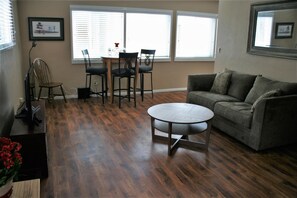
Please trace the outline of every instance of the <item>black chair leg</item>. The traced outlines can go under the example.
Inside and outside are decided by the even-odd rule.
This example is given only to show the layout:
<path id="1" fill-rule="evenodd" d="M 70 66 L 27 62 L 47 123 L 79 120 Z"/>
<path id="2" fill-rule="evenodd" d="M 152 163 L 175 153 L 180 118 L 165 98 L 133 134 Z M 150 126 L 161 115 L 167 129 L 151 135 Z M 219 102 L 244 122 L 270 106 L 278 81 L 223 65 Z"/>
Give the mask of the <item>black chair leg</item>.
<path id="1" fill-rule="evenodd" d="M 34 87 L 31 87 L 30 90 L 31 100 L 35 100 Z"/>
<path id="2" fill-rule="evenodd" d="M 144 75 L 145 74 L 141 73 L 140 78 L 140 82 L 141 86 L 140 84 L 141 89 L 141 93 L 142 101 L 144 100 Z"/>
<path id="3" fill-rule="evenodd" d="M 131 79 L 132 78 L 128 77 L 128 81 L 127 84 L 128 82 L 127 90 L 128 100 L 130 103 L 130 91 L 131 83 Z"/>
<path id="4" fill-rule="evenodd" d="M 91 87 L 91 81 L 92 75 L 89 75 L 89 86 L 90 94 L 92 94 Z"/>
<path id="5" fill-rule="evenodd" d="M 86 88 L 87 86 L 87 82 L 88 74 L 86 74 L 85 85 Z"/>
<path id="6" fill-rule="evenodd" d="M 152 97 L 153 99 L 153 79 L 152 74 L 153 76 L 152 72 L 150 72 L 151 78 L 151 87 Z"/>
<path id="7" fill-rule="evenodd" d="M 39 100 L 41 95 L 42 89 L 42 87 L 40 87 L 38 96 L 38 100 Z"/>
<path id="8" fill-rule="evenodd" d="M 133 84 L 133 88 L 134 102 L 134 106 L 136 109 L 136 86 L 135 77 L 134 79 Z"/>
<path id="9" fill-rule="evenodd" d="M 64 90 L 62 86 L 60 86 L 61 92 L 64 99 L 64 102 L 67 103 L 66 98 L 64 92 Z"/>
<path id="10" fill-rule="evenodd" d="M 118 96 L 119 102 L 119 108 L 121 108 L 121 78 L 119 78 L 119 98 Z"/>
<path id="11" fill-rule="evenodd" d="M 115 86 L 114 81 L 115 77 L 113 75 L 112 80 L 113 88 L 113 92 L 111 93 L 113 97 L 112 98 L 112 105 L 114 102 L 114 95 L 115 97 L 114 92 L 114 84 Z"/>
<path id="12" fill-rule="evenodd" d="M 108 97 L 108 87 L 107 74 L 104 75 L 105 83 L 105 94 L 107 100 Z"/>
<path id="13" fill-rule="evenodd" d="M 52 88 L 48 88 L 48 101 L 51 102 L 52 102 L 52 92 L 53 92 Z"/>
<path id="14" fill-rule="evenodd" d="M 152 99 L 153 97 L 153 79 L 152 72 L 148 72 L 144 73 L 141 73 L 140 76 L 140 89 L 141 93 L 142 101 L 144 100 L 144 91 L 151 91 L 152 93 Z M 145 90 L 144 87 L 144 74 L 150 74 L 151 86 L 150 84 L 151 89 L 149 89 Z"/>
<path id="15" fill-rule="evenodd" d="M 102 75 L 101 78 L 101 86 L 102 92 L 101 90 L 102 98 L 102 102 L 104 105 L 104 92 L 105 94 L 104 85 L 104 75 Z"/>

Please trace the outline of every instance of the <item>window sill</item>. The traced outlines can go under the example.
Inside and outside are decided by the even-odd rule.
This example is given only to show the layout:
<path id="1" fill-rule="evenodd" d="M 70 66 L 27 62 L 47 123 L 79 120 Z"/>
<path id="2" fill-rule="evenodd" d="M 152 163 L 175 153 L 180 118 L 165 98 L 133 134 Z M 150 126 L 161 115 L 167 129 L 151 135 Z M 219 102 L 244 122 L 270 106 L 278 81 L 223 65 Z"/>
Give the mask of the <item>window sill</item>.
<path id="1" fill-rule="evenodd" d="M 155 64 L 157 62 L 170 62 L 171 60 L 171 58 L 155 58 L 154 60 Z M 72 59 L 72 61 L 71 61 L 73 65 L 80 64 L 84 64 L 84 60 L 82 59 Z M 102 62 L 101 58 L 94 58 L 96 59 L 91 59 L 91 63 L 94 64 L 92 63 L 97 64 L 102 64 Z"/>
<path id="2" fill-rule="evenodd" d="M 191 62 L 195 61 L 197 62 L 204 61 L 215 61 L 215 58 L 211 57 L 207 57 L 195 58 L 193 57 L 187 58 L 183 57 L 185 58 L 175 58 L 174 61 L 179 62 L 193 61 Z"/>

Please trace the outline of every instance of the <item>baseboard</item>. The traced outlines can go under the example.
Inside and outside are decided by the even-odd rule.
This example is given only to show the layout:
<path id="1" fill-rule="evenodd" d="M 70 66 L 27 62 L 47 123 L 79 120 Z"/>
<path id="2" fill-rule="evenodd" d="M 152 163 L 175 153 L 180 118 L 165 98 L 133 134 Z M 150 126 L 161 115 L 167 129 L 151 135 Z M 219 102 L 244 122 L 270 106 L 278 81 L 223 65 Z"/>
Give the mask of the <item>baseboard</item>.
<path id="1" fill-rule="evenodd" d="M 186 89 L 188 88 L 171 88 L 169 89 L 156 89 L 155 88 L 154 93 L 169 92 L 184 91 L 188 90 Z M 71 99 L 76 98 L 77 100 L 78 96 L 77 94 L 71 94 L 73 95 L 68 95 L 64 96 L 67 98 L 65 99 Z M 55 99 L 64 99 L 63 96 L 55 96 Z M 149 94 L 152 92 L 146 92 L 143 94 Z M 137 94 L 140 94 L 138 91 Z M 92 97 L 91 95 L 90 97 Z"/>
<path id="2" fill-rule="evenodd" d="M 155 93 L 162 92 L 172 92 L 181 91 L 185 91 L 188 89 L 186 88 L 173 88 L 169 89 L 158 89 L 154 90 Z"/>

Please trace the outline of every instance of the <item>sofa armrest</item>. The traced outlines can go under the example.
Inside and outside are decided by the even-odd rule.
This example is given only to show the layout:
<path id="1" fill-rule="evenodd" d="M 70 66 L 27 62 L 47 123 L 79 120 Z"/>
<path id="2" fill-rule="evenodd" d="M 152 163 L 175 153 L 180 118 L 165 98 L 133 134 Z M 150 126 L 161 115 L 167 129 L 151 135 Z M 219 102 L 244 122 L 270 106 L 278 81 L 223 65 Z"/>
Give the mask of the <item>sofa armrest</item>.
<path id="1" fill-rule="evenodd" d="M 284 145 L 297 142 L 297 95 L 288 95 L 286 96 L 282 96 L 276 97 L 266 98 L 262 100 L 255 106 L 255 110 L 253 116 L 251 133 L 250 138 L 250 143 L 255 150 L 260 150 L 272 147 Z"/>
<path id="2" fill-rule="evenodd" d="M 188 77 L 187 90 L 188 92 L 193 91 L 209 91 L 211 88 L 216 75 L 217 74 L 200 74 L 196 75 L 189 75 Z"/>

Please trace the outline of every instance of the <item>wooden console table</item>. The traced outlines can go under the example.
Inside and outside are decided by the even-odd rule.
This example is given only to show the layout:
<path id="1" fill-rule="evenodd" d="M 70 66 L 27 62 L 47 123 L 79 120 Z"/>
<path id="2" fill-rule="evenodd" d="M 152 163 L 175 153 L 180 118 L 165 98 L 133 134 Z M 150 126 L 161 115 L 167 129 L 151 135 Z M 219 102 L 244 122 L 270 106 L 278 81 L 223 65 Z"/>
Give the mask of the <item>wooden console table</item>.
<path id="1" fill-rule="evenodd" d="M 12 198 L 40 198 L 40 179 L 36 179 L 32 180 L 28 180 L 26 181 L 14 182 L 13 185 Z"/>
<path id="2" fill-rule="evenodd" d="M 37 125 L 30 126 L 25 122 L 21 119 L 15 119 L 11 130 L 10 137 L 13 141 L 19 142 L 22 146 L 21 153 L 23 159 L 23 163 L 20 170 L 18 175 L 20 181 L 24 180 L 40 178 L 45 178 L 48 176 L 47 153 L 46 128 L 45 103 L 44 101 L 33 101 L 32 104 L 34 106 L 40 105 L 40 109 L 35 116 L 39 119 L 43 121 Z"/>

